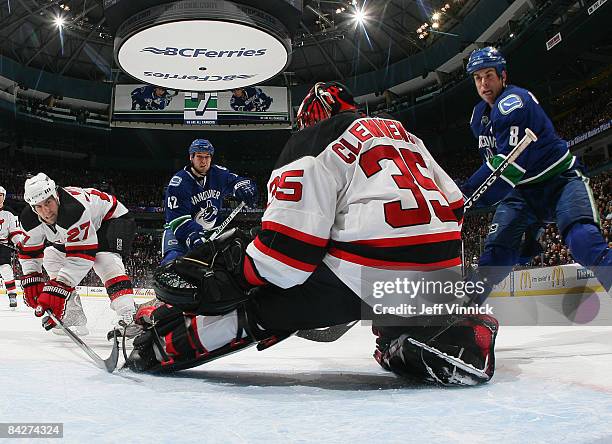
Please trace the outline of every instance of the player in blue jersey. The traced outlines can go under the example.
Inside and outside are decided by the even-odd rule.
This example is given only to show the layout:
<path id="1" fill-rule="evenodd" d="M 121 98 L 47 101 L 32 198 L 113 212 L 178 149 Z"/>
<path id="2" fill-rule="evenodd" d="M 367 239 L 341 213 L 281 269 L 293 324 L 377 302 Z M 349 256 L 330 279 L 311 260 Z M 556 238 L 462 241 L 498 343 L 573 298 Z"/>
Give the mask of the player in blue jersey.
<path id="1" fill-rule="evenodd" d="M 478 188 L 524 136 L 526 127 L 531 129 L 538 137 L 482 196 L 478 202 L 482 205 L 492 205 L 499 202 L 486 239 L 484 251 L 479 260 L 479 272 L 486 271 L 490 285 L 499 282 L 510 271 L 510 267 L 519 262 L 519 250 L 522 237 L 528 227 L 554 220 L 577 262 L 590 268 L 608 292 L 612 284 L 612 253 L 600 233 L 598 212 L 586 177 L 582 174 L 580 166 L 569 150 L 566 142 L 557 135 L 551 122 L 532 93 L 509 83 L 505 58 L 496 48 L 487 47 L 471 52 L 466 71 L 473 77 L 476 89 L 482 101 L 474 107 L 470 124 L 473 132 L 478 141 L 483 164 L 464 185 L 463 191 L 468 197 Z"/>
<path id="2" fill-rule="evenodd" d="M 212 163 L 214 152 L 214 147 L 207 139 L 195 139 L 188 149 L 190 164 L 181 169 L 171 178 L 165 194 L 165 216 L 166 226 L 162 242 L 162 265 L 182 255 L 205 242 L 208 236 L 207 232 L 213 229 L 219 221 L 218 216 L 224 197 L 232 196 L 252 207 L 257 201 L 258 194 L 257 186 L 253 180 L 236 175 L 223 167 Z"/>
<path id="3" fill-rule="evenodd" d="M 247 87 L 238 88 L 232 90 L 232 96 L 230 100 L 230 104 L 231 108 L 237 111 L 267 111 L 273 102 L 273 98 L 268 96 L 258 87 L 249 86 Z"/>
<path id="4" fill-rule="evenodd" d="M 134 89 L 131 93 L 132 103 L 132 110 L 163 110 L 169 105 L 173 97 L 177 95 L 177 92 L 171 95 L 166 88 L 152 85 L 148 85 Z"/>

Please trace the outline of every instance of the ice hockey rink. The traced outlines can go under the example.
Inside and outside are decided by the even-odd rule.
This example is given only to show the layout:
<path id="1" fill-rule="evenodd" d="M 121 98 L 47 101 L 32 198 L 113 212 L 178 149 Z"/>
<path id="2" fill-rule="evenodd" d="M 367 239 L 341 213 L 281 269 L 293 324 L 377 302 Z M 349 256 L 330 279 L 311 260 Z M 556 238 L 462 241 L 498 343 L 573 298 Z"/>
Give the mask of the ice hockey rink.
<path id="1" fill-rule="evenodd" d="M 357 326 L 335 343 L 316 343 L 293 337 L 263 352 L 250 349 L 171 377 L 136 374 L 126 369 L 109 374 L 95 367 L 71 339 L 45 332 L 30 310 L 21 303 L 16 311 L 9 311 L 4 295 L 0 309 L 0 388 L 0 422 L 64 422 L 63 442 L 88 443 L 162 442 L 271 443 L 302 442 L 347 443 L 365 442 L 536 443 L 545 442 L 612 443 L 612 327 L 501 327 L 497 343 L 497 370 L 491 383 L 477 388 L 445 388 L 410 384 L 381 369 L 372 357 L 374 338 L 367 326 Z M 110 355 L 111 345 L 104 337 L 113 319 L 106 298 L 88 297 L 82 299 L 92 333 L 83 339 L 104 357 Z"/>

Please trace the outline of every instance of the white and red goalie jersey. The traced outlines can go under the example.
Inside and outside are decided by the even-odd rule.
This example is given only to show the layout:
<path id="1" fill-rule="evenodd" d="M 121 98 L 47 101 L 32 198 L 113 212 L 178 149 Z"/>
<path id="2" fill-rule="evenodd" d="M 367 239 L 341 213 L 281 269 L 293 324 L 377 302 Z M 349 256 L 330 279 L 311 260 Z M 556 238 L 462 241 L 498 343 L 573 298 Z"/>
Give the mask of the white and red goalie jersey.
<path id="1" fill-rule="evenodd" d="M 400 122 L 391 119 L 360 117 L 356 112 L 345 112 L 294 134 L 285 147 L 268 182 L 268 204 L 262 220 L 262 231 L 246 250 L 250 261 L 244 266 L 247 279 L 254 284 L 272 283 L 284 289 L 303 283 L 322 261 L 343 281 L 357 295 L 362 296 L 363 274 L 368 269 L 438 269 L 461 265 L 460 237 L 463 209 L 463 196 L 458 187 L 435 161 L 420 139 L 406 131 Z"/>
<path id="2" fill-rule="evenodd" d="M 58 188 L 59 206 L 57 221 L 54 225 L 49 225 L 41 221 L 36 213 L 28 205 L 24 209 L 20 217 L 22 229 L 25 233 L 23 244 L 19 257 L 24 274 L 36 272 L 41 272 L 44 246 L 46 241 L 50 242 L 66 253 L 66 261 L 58 273 L 57 279 L 71 286 L 77 286 L 92 267 L 99 247 L 99 243 L 105 241 L 98 238 L 98 231 L 104 221 L 120 217 L 128 212 L 127 208 L 117 201 L 116 197 L 92 188 L 64 187 Z"/>
<path id="3" fill-rule="evenodd" d="M 0 208 L 0 244 L 8 245 L 9 241 L 18 246 L 23 240 L 23 234 L 17 218 L 12 210 L 6 207 Z"/>

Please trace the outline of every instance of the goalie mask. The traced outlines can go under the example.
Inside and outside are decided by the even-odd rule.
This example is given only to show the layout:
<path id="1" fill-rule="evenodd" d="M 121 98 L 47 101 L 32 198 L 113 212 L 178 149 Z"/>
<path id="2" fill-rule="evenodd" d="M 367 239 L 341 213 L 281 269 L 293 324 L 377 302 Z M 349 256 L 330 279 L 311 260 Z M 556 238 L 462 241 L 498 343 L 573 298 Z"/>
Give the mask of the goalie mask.
<path id="1" fill-rule="evenodd" d="M 296 119 L 298 128 L 300 130 L 306 127 L 312 126 L 319 122 L 339 113 L 345 111 L 356 110 L 357 108 L 352 95 L 346 86 L 338 82 L 317 82 L 310 90 L 302 102 L 298 110 Z"/>

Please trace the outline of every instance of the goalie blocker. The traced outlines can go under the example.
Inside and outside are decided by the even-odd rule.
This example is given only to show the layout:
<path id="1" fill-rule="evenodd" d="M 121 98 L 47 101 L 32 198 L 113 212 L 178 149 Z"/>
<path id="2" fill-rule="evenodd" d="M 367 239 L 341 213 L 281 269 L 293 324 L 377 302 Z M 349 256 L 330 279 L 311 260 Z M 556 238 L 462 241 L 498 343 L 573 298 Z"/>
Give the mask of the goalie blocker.
<path id="1" fill-rule="evenodd" d="M 127 361 L 129 368 L 141 372 L 171 372 L 194 367 L 254 345 L 262 350 L 294 334 L 296 330 L 319 328 L 360 319 L 362 301 L 322 263 L 303 285 L 286 289 L 270 285 L 251 289 L 242 272 L 248 257 L 244 254 L 251 237 L 239 231 L 232 230 L 158 270 L 155 275 L 156 297 L 166 303 L 158 307 L 142 307 L 135 318 L 145 331 L 134 340 L 134 349 Z M 405 377 L 448 385 L 474 385 L 488 381 L 494 373 L 494 346 L 498 323 L 491 316 L 448 317 L 441 328 L 440 318 L 417 327 L 383 327 L 374 329 L 378 337 L 375 358 L 383 368 Z"/>

